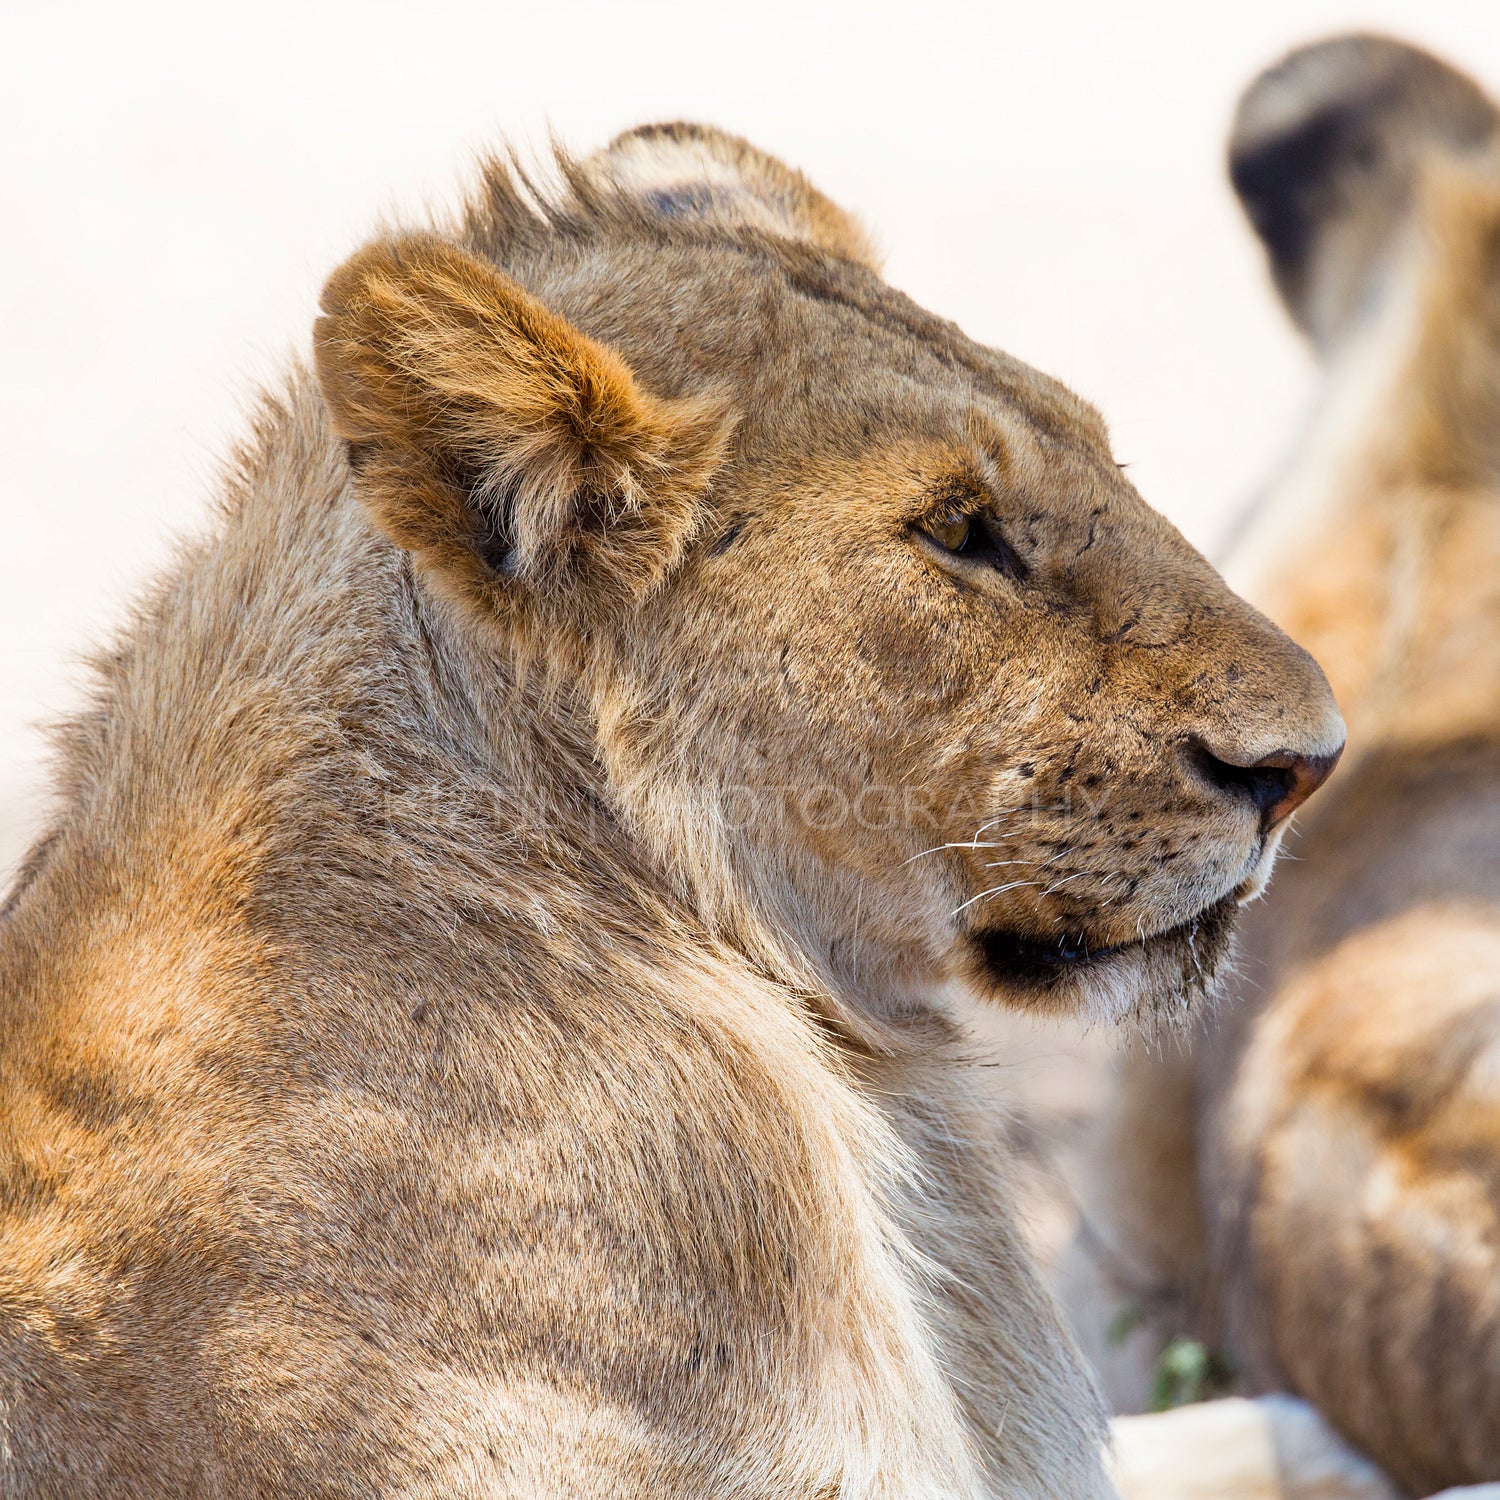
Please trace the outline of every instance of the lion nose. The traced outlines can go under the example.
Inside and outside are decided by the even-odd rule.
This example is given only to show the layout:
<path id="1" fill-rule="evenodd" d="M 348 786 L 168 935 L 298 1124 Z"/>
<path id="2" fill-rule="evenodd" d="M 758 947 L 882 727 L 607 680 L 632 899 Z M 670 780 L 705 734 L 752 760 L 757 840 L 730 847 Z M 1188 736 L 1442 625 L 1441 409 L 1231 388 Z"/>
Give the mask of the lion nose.
<path id="1" fill-rule="evenodd" d="M 1329 778 L 1343 751 L 1342 743 L 1330 753 L 1312 755 L 1282 749 L 1248 763 L 1223 756 L 1196 737 L 1188 742 L 1188 756 L 1195 770 L 1208 784 L 1229 795 L 1248 799 L 1259 813 L 1263 829 L 1268 829 L 1280 823 L 1304 803 Z"/>

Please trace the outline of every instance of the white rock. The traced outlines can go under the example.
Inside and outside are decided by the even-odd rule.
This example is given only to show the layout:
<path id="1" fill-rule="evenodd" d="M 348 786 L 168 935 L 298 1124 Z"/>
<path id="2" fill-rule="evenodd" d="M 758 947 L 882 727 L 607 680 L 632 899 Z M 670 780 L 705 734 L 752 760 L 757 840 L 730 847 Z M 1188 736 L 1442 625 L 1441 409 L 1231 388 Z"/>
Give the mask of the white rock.
<path id="1" fill-rule="evenodd" d="M 1310 1405 L 1285 1395 L 1255 1399 L 1228 1399 L 1188 1406 L 1159 1414 L 1114 1419 L 1114 1478 L 1124 1500 L 1399 1500 L 1399 1492 L 1376 1467 L 1337 1436 Z M 1492 1500 L 1474 1490 L 1472 1500 Z"/>

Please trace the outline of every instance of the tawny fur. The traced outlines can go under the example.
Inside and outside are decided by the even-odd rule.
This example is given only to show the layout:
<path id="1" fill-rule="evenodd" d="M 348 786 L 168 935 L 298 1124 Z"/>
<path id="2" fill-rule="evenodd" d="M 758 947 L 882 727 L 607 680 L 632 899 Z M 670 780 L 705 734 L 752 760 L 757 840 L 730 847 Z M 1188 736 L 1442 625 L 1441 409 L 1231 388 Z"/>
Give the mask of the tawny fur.
<path id="1" fill-rule="evenodd" d="M 1495 111 L 1472 82 L 1415 50 L 1377 38 L 1343 38 L 1295 55 L 1256 84 L 1240 109 L 1235 171 L 1298 321 L 1314 332 L 1328 357 L 1328 393 L 1297 457 L 1264 505 L 1250 540 L 1260 567 L 1280 548 L 1255 596 L 1324 662 L 1349 722 L 1349 755 L 1293 844 L 1297 857 L 1245 923 L 1242 994 L 1187 1058 L 1136 1059 L 1115 1104 L 1101 1167 L 1100 1224 L 1134 1287 L 1183 1326 L 1227 1347 L 1251 1388 L 1296 1390 L 1415 1493 L 1500 1477 L 1500 483 L 1500 150 Z"/>
<path id="2" fill-rule="evenodd" d="M 1060 387 L 924 313 L 878 280 L 863 231 L 789 169 L 713 131 L 665 126 L 629 135 L 541 196 L 496 163 L 460 225 L 377 242 L 330 280 L 316 337 L 318 385 L 302 374 L 261 409 L 212 539 L 188 553 L 103 663 L 93 706 L 65 732 L 58 813 L 0 918 L 0 1493 L 10 1496 L 798 1497 L 1101 1496 L 1101 1405 L 1013 1224 L 997 1122 L 947 998 L 962 988 L 1015 1004 L 1179 1011 L 1200 996 L 1222 957 L 1232 903 L 1267 864 L 1266 831 L 1180 754 L 1193 735 L 1248 763 L 1275 746 L 1327 753 L 1342 730 L 1311 659 L 1242 603 L 1120 477 L 1096 414 Z M 946 555 L 920 532 L 956 505 L 992 515 L 1026 565 L 1023 580 Z M 997 966 L 997 949 L 1058 941 L 1120 950 L 1051 979 Z"/>

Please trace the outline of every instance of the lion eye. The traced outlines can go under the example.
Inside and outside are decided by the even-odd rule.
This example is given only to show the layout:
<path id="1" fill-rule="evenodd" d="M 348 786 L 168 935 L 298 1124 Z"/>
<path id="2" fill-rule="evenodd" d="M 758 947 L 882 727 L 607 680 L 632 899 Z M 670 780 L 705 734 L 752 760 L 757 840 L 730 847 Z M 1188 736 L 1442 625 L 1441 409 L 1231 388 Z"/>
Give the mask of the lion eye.
<path id="1" fill-rule="evenodd" d="M 949 552 L 962 553 L 970 544 L 973 534 L 973 525 L 970 517 L 960 513 L 954 513 L 929 522 L 924 528 L 928 536 L 940 546 Z"/>
<path id="2" fill-rule="evenodd" d="M 1025 580 L 1029 571 L 1027 564 L 1006 541 L 995 524 L 984 515 L 953 510 L 922 523 L 917 532 L 929 542 L 952 556 L 962 558 L 966 567 L 987 567 L 1016 580 Z"/>

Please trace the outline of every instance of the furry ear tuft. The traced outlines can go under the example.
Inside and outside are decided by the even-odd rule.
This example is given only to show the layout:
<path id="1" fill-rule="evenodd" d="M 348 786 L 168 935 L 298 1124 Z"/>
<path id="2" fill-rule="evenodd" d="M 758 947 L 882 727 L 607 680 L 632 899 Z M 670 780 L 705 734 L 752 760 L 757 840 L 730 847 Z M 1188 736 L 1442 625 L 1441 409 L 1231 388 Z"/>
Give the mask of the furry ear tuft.
<path id="1" fill-rule="evenodd" d="M 348 442 L 362 497 L 386 533 L 454 582 L 480 588 L 525 586 L 540 594 L 578 587 L 590 601 L 623 603 L 643 596 L 671 569 L 699 522 L 699 498 L 723 458 L 729 426 L 722 407 L 711 401 L 663 401 L 641 390 L 623 359 L 555 315 L 498 268 L 432 236 L 414 236 L 369 245 L 336 271 L 325 287 L 314 337 L 318 378 L 337 433 Z"/>
<path id="2" fill-rule="evenodd" d="M 608 147 L 580 164 L 585 177 L 648 211 L 668 218 L 693 219 L 729 230 L 752 229 L 807 243 L 880 272 L 882 261 L 864 225 L 813 186 L 803 174 L 741 138 L 705 125 L 680 122 L 641 126 L 617 136 Z"/>

